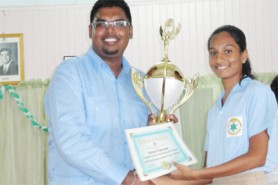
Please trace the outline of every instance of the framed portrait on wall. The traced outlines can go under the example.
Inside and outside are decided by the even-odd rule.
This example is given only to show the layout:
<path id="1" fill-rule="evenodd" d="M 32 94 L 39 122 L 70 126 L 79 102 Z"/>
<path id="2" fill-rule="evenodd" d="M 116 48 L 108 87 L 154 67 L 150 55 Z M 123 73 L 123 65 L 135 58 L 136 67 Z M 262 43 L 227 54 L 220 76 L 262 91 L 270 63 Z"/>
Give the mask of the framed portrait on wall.
<path id="1" fill-rule="evenodd" d="M 24 57 L 23 48 L 23 34 L 19 33 L 17 34 L 0 34 L 0 84 L 9 85 L 9 84 L 13 85 L 17 85 L 20 81 L 24 80 L 24 60 L 23 55 Z"/>
<path id="2" fill-rule="evenodd" d="M 71 59 L 77 57 L 75 56 L 65 56 L 64 55 L 63 60 L 66 60 Z"/>

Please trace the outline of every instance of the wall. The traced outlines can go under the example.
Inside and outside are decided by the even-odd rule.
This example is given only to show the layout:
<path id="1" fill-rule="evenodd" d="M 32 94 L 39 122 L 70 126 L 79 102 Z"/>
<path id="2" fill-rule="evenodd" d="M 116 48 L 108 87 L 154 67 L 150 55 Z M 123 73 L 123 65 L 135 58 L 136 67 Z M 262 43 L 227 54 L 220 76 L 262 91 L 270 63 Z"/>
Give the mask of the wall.
<path id="1" fill-rule="evenodd" d="M 210 33 L 216 28 L 224 24 L 232 24 L 238 26 L 246 33 L 248 44 L 249 52 L 253 68 L 255 72 L 265 72 L 278 71 L 278 57 L 275 52 L 278 47 L 278 26 L 276 23 L 278 15 L 278 0 L 177 0 L 169 1 L 165 0 L 157 1 L 127 1 L 131 8 L 133 17 L 134 33 L 134 38 L 132 39 L 126 52 L 126 56 L 133 65 L 146 71 L 150 66 L 160 61 L 163 56 L 163 45 L 159 33 L 159 26 L 164 24 L 167 18 L 173 18 L 177 23 L 181 23 L 182 30 L 173 41 L 171 40 L 169 48 L 169 56 L 170 60 L 180 67 L 186 76 L 192 76 L 196 73 L 203 75 L 211 72 L 207 61 L 208 55 L 206 47 L 206 43 Z M 24 52 L 25 80 L 50 78 L 55 68 L 62 60 L 65 55 L 78 55 L 86 52 L 91 43 L 88 34 L 89 16 L 92 4 L 74 4 L 64 5 L 37 5 L 21 7 L 12 7 L 0 6 L 0 33 L 24 33 Z"/>

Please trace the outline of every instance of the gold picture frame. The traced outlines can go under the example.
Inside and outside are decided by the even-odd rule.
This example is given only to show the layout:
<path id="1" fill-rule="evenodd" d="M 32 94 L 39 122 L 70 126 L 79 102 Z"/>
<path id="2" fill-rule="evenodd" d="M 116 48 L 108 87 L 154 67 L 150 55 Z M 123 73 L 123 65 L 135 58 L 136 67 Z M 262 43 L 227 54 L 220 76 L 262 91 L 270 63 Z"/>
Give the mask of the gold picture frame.
<path id="1" fill-rule="evenodd" d="M 0 84 L 7 85 L 16 85 L 20 82 L 24 80 L 24 63 L 23 42 L 23 34 L 21 33 L 17 33 L 15 34 L 0 34 Z"/>
<path id="2" fill-rule="evenodd" d="M 66 60 L 71 59 L 77 57 L 75 56 L 63 56 L 63 60 Z"/>

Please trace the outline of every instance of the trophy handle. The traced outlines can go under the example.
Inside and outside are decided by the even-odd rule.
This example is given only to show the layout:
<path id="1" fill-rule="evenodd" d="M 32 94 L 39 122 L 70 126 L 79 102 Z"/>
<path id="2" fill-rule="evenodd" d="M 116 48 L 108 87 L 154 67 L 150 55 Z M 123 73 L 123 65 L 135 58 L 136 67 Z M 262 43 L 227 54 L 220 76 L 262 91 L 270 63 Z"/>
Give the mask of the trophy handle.
<path id="1" fill-rule="evenodd" d="M 181 106 L 183 104 L 190 98 L 197 87 L 198 83 L 198 79 L 199 77 L 197 73 L 193 78 L 189 79 L 185 78 L 184 87 L 184 91 L 185 91 L 184 95 L 180 101 L 172 106 L 173 108 L 168 112 L 171 114 L 173 114 L 177 108 Z M 185 87 L 188 86 L 187 88 Z"/>
<path id="2" fill-rule="evenodd" d="M 147 106 L 153 115 L 154 113 L 155 115 L 154 109 L 153 111 L 152 103 L 148 102 L 143 93 L 143 82 L 140 74 L 136 72 L 137 71 L 133 68 L 131 68 L 131 76 L 132 84 L 136 92 L 139 97 Z"/>

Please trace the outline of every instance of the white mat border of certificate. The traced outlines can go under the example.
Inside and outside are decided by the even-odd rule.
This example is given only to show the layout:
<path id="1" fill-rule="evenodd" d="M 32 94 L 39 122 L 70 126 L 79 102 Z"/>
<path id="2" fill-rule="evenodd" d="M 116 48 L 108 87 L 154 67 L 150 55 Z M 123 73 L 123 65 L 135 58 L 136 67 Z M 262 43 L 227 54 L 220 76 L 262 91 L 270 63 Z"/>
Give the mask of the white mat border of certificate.
<path id="1" fill-rule="evenodd" d="M 171 122 L 169 123 L 158 124 L 156 125 L 150 126 L 137 128 L 133 129 L 129 129 L 125 130 L 127 140 L 132 159 L 134 165 L 137 173 L 141 181 L 143 181 L 151 179 L 167 174 L 176 169 L 174 165 L 171 163 L 174 161 L 181 164 L 188 166 L 196 163 L 197 161 L 195 157 L 191 152 L 186 145 L 182 140 L 175 128 L 173 123 Z M 158 168 L 155 169 L 150 172 L 146 173 L 144 173 L 144 168 L 141 161 L 140 152 L 138 152 L 138 146 L 134 146 L 136 145 L 135 141 L 135 137 L 139 137 L 138 136 L 142 138 L 149 135 L 150 134 L 154 134 L 158 136 L 159 136 L 159 134 L 164 132 L 170 132 L 172 137 L 171 138 L 175 141 L 173 142 L 177 144 L 173 147 L 177 147 L 182 154 L 186 155 L 189 159 L 187 160 L 177 161 L 175 160 L 171 161 L 167 161 L 165 164 L 167 168 L 163 169 L 162 167 L 158 169 Z"/>

